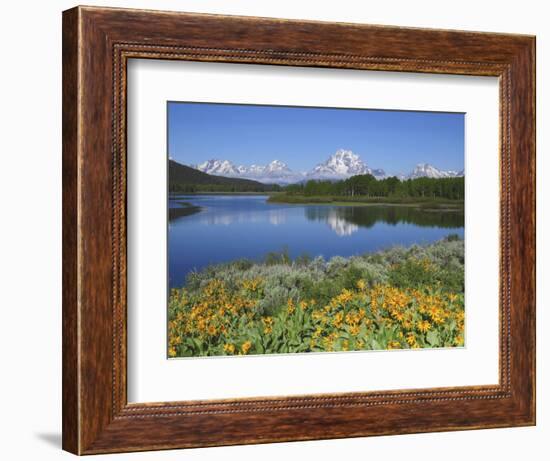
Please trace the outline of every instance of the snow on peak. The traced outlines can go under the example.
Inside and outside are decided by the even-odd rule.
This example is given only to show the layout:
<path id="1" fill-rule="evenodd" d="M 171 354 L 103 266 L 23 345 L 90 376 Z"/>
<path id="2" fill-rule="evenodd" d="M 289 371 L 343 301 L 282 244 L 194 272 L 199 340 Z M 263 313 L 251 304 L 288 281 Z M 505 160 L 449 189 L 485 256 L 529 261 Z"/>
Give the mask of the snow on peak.
<path id="1" fill-rule="evenodd" d="M 279 160 L 275 160 L 266 165 L 264 170 L 265 172 L 274 173 L 279 172 L 290 173 L 291 171 L 287 164 Z"/>
<path id="2" fill-rule="evenodd" d="M 339 149 L 324 162 L 319 164 L 308 173 L 308 176 L 321 179 L 336 179 L 345 178 L 356 175 L 365 174 L 373 174 L 380 178 L 385 176 L 385 172 L 381 169 L 373 170 L 368 167 L 357 154 L 353 153 L 351 150 Z"/>
<path id="3" fill-rule="evenodd" d="M 286 163 L 280 160 L 274 160 L 266 165 L 253 164 L 249 166 L 243 165 L 236 165 L 228 160 L 211 159 L 193 167 L 199 170 L 213 175 L 251 179 L 266 183 L 288 184 L 299 182 L 305 179 L 334 180 L 345 179 L 355 175 L 370 174 L 379 179 L 389 177 L 383 169 L 372 169 L 356 154 L 350 150 L 339 149 L 325 161 L 317 165 L 307 173 L 295 172 L 290 169 Z M 433 178 L 448 178 L 464 176 L 464 171 L 442 170 L 428 163 L 418 163 L 409 175 L 400 174 L 396 175 L 400 180 L 412 179 L 424 177 Z"/>
<path id="4" fill-rule="evenodd" d="M 238 175 L 239 171 L 237 167 L 231 162 L 227 160 L 222 161 L 217 159 L 212 159 L 204 162 L 196 166 L 195 168 L 208 174 L 226 176 Z"/>
<path id="5" fill-rule="evenodd" d="M 465 172 L 449 171 L 441 170 L 427 163 L 418 163 L 414 169 L 408 176 L 409 179 L 413 179 L 422 177 L 435 178 L 446 178 L 463 176 Z"/>
<path id="6" fill-rule="evenodd" d="M 215 159 L 211 159 L 195 166 L 195 168 L 208 174 L 230 177 L 236 177 L 256 180 L 261 182 L 272 183 L 289 183 L 299 181 L 303 176 L 299 173 L 295 173 L 289 168 L 287 164 L 279 160 L 274 160 L 266 165 L 261 165 L 253 164 L 249 166 L 243 165 L 234 165 L 231 161 Z"/>

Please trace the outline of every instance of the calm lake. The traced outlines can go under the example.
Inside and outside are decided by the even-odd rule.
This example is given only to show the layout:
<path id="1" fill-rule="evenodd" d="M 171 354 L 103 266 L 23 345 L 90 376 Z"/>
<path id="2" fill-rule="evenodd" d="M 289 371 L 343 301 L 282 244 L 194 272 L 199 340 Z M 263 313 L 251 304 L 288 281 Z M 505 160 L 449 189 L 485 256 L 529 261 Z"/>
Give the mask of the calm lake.
<path id="1" fill-rule="evenodd" d="M 215 263 L 226 262 L 242 258 L 262 260 L 268 252 L 287 250 L 292 259 L 305 253 L 312 257 L 322 255 L 325 259 L 338 255 L 346 257 L 387 248 L 397 245 L 407 246 L 417 243 L 422 244 L 438 240 L 450 234 L 464 235 L 464 214 L 462 210 L 428 210 L 407 206 L 350 206 L 275 204 L 267 203 L 267 196 L 257 195 L 169 195 L 168 259 L 170 288 L 182 286 L 188 273 Z"/>

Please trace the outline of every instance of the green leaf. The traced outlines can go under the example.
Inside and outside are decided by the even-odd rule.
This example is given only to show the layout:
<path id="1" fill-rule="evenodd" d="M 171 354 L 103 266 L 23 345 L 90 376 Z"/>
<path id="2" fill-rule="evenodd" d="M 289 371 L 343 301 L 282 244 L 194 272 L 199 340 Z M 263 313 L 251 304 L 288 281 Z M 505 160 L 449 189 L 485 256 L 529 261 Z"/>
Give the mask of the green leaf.
<path id="1" fill-rule="evenodd" d="M 434 330 L 432 330 L 428 332 L 426 336 L 427 342 L 433 347 L 437 347 L 439 344 L 439 337 L 438 333 Z"/>

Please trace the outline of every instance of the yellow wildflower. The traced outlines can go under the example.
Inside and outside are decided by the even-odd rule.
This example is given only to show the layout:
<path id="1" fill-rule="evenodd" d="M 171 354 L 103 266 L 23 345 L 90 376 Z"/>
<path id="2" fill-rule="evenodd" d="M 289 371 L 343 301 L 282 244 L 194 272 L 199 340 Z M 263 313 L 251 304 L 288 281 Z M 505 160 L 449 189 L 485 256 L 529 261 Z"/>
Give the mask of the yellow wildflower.
<path id="1" fill-rule="evenodd" d="M 273 326 L 273 318 L 271 317 L 265 317 L 261 319 L 264 325 L 264 334 L 269 334 L 272 332 Z"/>
<path id="2" fill-rule="evenodd" d="M 241 352 L 245 355 L 247 354 L 250 349 L 252 345 L 251 341 L 246 341 L 246 342 L 242 344 L 241 348 Z"/>
<path id="3" fill-rule="evenodd" d="M 228 343 L 223 346 L 224 352 L 228 353 L 229 354 L 233 354 L 235 350 L 235 346 L 233 344 L 229 343 Z"/>
<path id="4" fill-rule="evenodd" d="M 387 346 L 388 349 L 397 349 L 401 348 L 401 344 L 397 341 L 390 341 Z"/>
<path id="5" fill-rule="evenodd" d="M 293 314 L 295 310 L 295 305 L 293 300 L 291 299 L 293 298 L 289 298 L 287 302 L 287 310 L 289 314 Z"/>
<path id="6" fill-rule="evenodd" d="M 425 333 L 431 328 L 431 324 L 428 321 L 424 320 L 425 321 L 420 321 L 417 323 L 417 327 L 420 332 Z"/>
<path id="7" fill-rule="evenodd" d="M 332 322 L 333 326 L 337 328 L 340 328 L 342 324 L 343 320 L 343 312 L 338 312 L 335 316 Z"/>

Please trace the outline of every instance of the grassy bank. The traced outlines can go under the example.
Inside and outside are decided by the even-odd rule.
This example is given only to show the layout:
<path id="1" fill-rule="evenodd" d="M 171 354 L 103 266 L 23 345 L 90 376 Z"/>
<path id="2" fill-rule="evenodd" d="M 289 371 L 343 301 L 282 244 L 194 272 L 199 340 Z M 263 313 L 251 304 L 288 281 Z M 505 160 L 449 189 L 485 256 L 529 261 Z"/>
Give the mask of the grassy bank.
<path id="1" fill-rule="evenodd" d="M 172 290 L 169 301 L 169 355 L 174 357 L 302 352 L 443 347 L 462 346 L 464 325 L 464 242 L 454 236 L 431 245 L 400 248 L 348 258 L 336 257 L 326 261 L 319 257 L 312 260 L 306 257 L 291 260 L 285 253 L 268 255 L 262 263 L 243 260 L 212 266 L 201 272 L 190 274 L 185 288 Z"/>
<path id="2" fill-rule="evenodd" d="M 441 198 L 401 197 L 373 197 L 359 196 L 355 197 L 329 196 L 310 196 L 294 194 L 278 193 L 272 193 L 267 201 L 274 203 L 303 204 L 324 204 L 348 206 L 390 205 L 411 206 L 426 208 L 448 208 L 459 209 L 464 207 L 464 200 L 453 200 Z"/>

